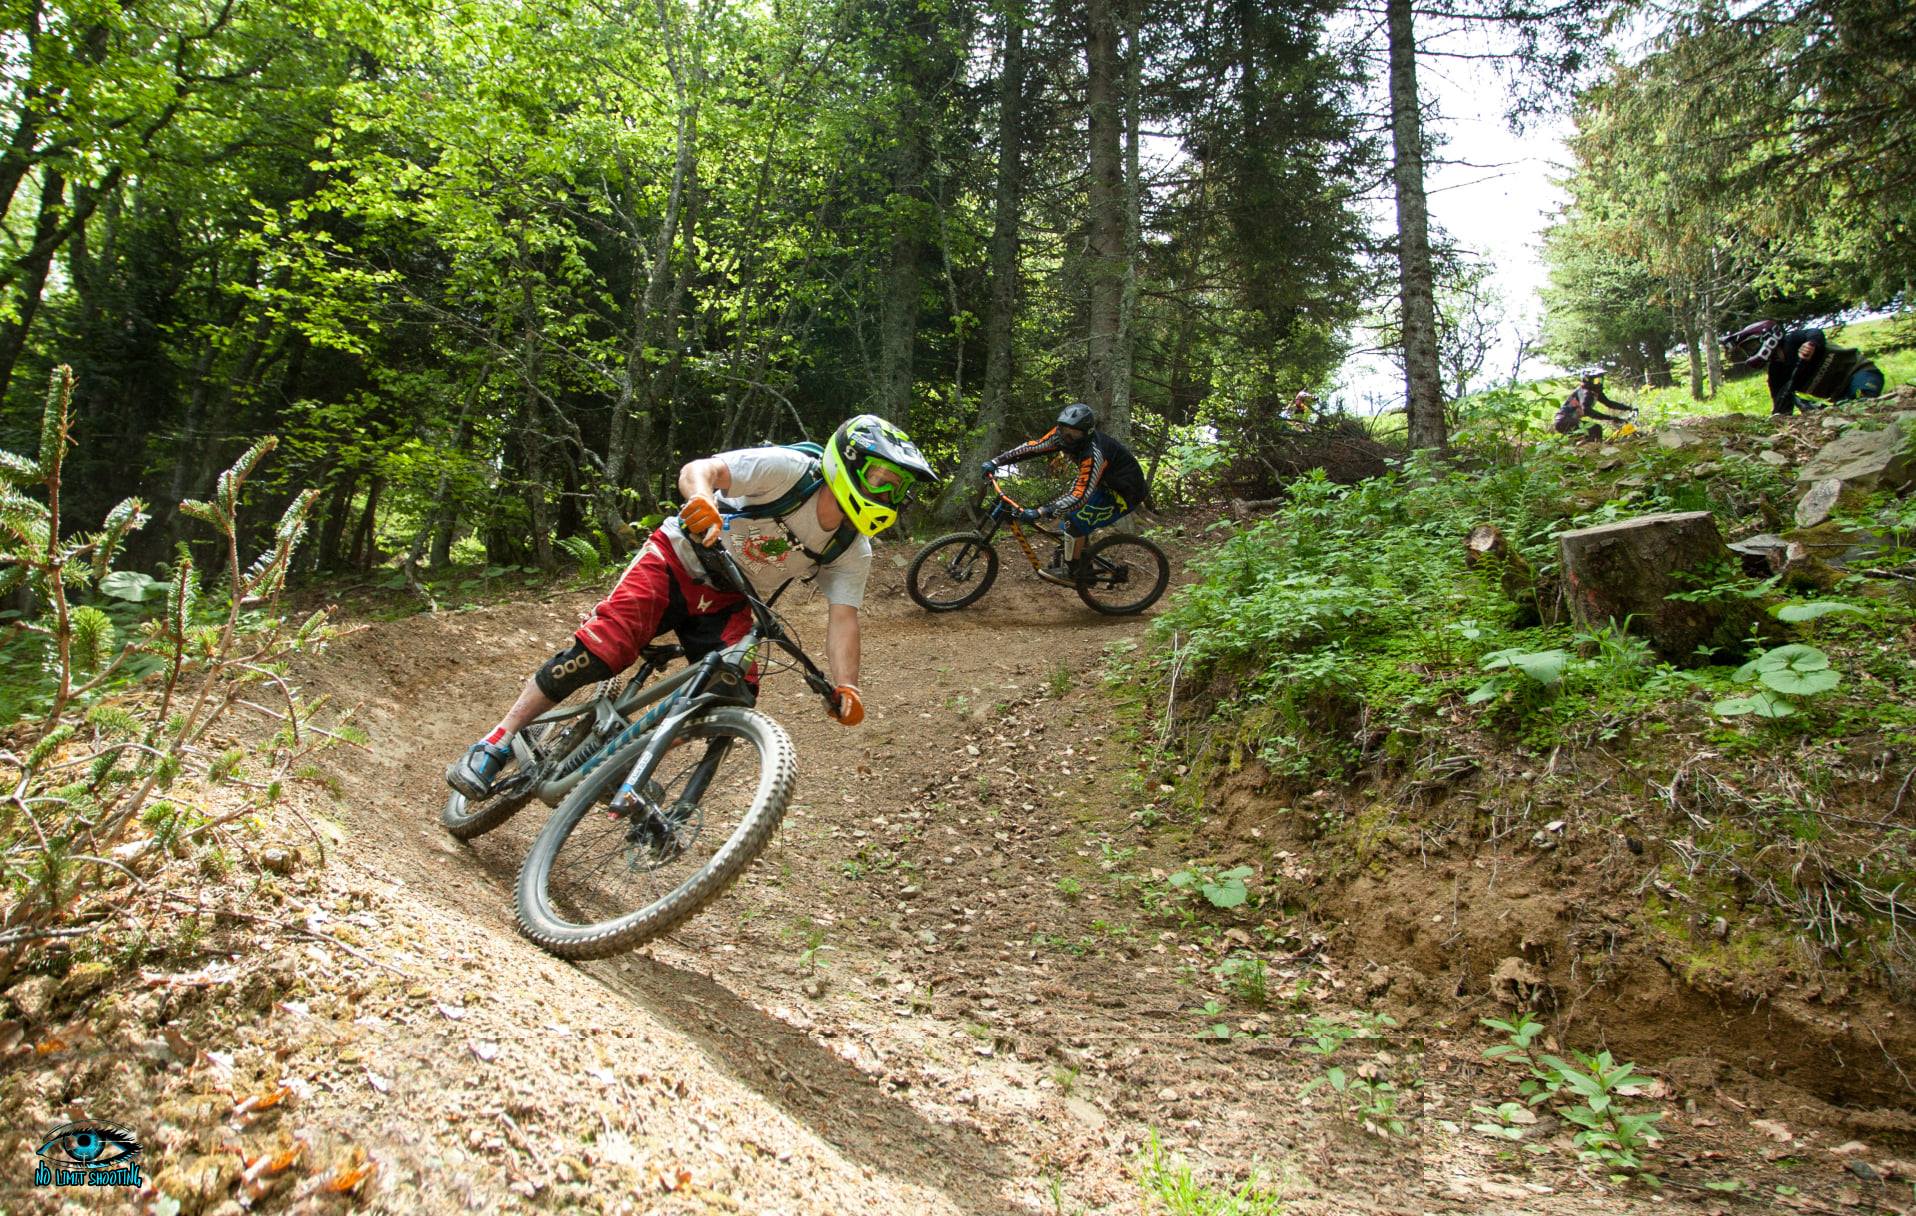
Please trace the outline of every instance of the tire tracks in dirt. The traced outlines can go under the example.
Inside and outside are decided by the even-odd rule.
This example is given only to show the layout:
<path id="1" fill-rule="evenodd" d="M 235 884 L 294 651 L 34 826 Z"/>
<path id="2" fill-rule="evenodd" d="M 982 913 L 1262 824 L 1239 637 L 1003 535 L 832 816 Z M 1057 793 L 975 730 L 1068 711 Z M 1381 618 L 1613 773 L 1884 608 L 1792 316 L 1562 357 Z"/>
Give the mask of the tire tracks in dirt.
<path id="1" fill-rule="evenodd" d="M 1093 849 L 1129 828 L 1119 786 L 1136 765 L 1099 684 L 1105 647 L 1139 640 L 1140 621 L 1099 617 L 1010 561 L 990 595 L 963 613 L 930 617 L 903 597 L 904 546 L 883 546 L 864 617 L 865 725 L 850 731 L 828 721 L 796 678 L 772 676 L 760 704 L 792 732 L 800 757 L 799 792 L 778 837 L 738 885 L 676 933 L 631 956 L 577 967 L 551 962 L 515 935 L 510 908 L 513 877 L 543 814 L 537 805 L 468 847 L 437 826 L 443 766 L 484 729 L 596 598 L 595 590 L 365 626 L 311 668 L 309 684 L 360 710 L 373 745 L 342 774 L 357 854 L 406 893 L 484 935 L 490 946 L 463 974 L 478 993 L 541 984 L 540 1002 L 571 1020 L 620 1025 L 646 1046 L 636 1063 L 710 1090 L 734 1122 L 652 1120 L 652 1135 L 704 1176 L 730 1158 L 729 1192 L 750 1211 L 1110 1212 L 1136 1209 L 1132 1162 L 1151 1128 L 1213 1179 L 1239 1179 L 1256 1166 L 1278 1182 L 1291 1212 L 1629 1211 L 1623 1198 L 1560 1195 L 1562 1176 L 1513 1198 L 1479 1187 L 1495 1164 L 1429 1132 L 1413 1109 L 1407 1141 L 1375 1142 L 1297 1101 L 1313 1070 L 1268 1016 L 1238 1042 L 1201 1044 L 1208 958 L 1140 914 L 1119 868 L 1100 866 Z M 800 593 L 788 613 L 816 654 L 822 647 L 823 609 Z M 798 1143 L 808 1150 L 741 1171 L 739 1146 Z M 571 1079 L 548 1067 L 531 1080 L 561 1103 Z M 1201 832 L 1181 845 L 1206 854 Z"/>

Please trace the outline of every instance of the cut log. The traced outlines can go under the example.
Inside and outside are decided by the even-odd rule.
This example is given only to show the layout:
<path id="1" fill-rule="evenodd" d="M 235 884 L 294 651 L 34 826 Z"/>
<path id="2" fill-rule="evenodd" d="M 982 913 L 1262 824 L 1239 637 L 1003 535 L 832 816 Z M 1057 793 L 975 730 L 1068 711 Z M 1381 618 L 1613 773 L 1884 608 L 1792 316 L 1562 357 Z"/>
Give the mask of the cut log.
<path id="1" fill-rule="evenodd" d="M 1466 538 L 1465 557 L 1467 567 L 1496 574 L 1504 594 L 1519 610 L 1524 623 L 1555 623 L 1559 616 L 1557 590 L 1553 581 L 1541 586 L 1534 571 L 1527 561 L 1509 545 L 1499 528 L 1490 524 L 1480 524 L 1473 528 Z"/>
<path id="2" fill-rule="evenodd" d="M 1781 574 L 1781 585 L 1796 590 L 1827 591 L 1841 578 L 1840 572 L 1810 554 L 1804 542 L 1765 533 L 1728 545 L 1729 550 L 1739 556 L 1745 575 L 1756 578 L 1767 578 Z"/>
<path id="3" fill-rule="evenodd" d="M 1738 648 L 1760 615 L 1750 601 L 1732 595 L 1705 602 L 1669 600 L 1670 593 L 1694 590 L 1738 568 L 1709 511 L 1656 514 L 1560 534 L 1558 543 L 1571 616 L 1587 629 L 1615 622 L 1646 638 L 1663 660 L 1695 666 L 1710 661 L 1697 653 L 1699 647 Z"/>

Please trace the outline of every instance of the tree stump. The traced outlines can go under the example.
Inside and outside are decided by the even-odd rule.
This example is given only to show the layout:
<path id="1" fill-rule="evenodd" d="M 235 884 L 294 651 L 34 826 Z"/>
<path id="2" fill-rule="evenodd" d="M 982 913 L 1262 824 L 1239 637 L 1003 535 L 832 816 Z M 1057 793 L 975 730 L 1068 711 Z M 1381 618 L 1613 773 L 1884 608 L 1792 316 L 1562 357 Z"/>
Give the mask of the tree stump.
<path id="1" fill-rule="evenodd" d="M 1697 654 L 1699 647 L 1738 648 L 1759 614 L 1750 601 L 1732 595 L 1705 602 L 1669 601 L 1670 593 L 1698 589 L 1738 569 L 1709 511 L 1656 514 L 1561 534 L 1558 542 L 1570 613 L 1586 629 L 1615 622 L 1646 638 L 1662 659 L 1676 664 L 1701 665 L 1709 660 Z"/>
<path id="2" fill-rule="evenodd" d="M 1523 557 L 1511 547 L 1499 529 L 1492 524 L 1479 524 L 1467 535 L 1465 556 L 1467 567 L 1495 573 L 1505 596 L 1519 609 L 1523 624 L 1554 623 L 1558 618 L 1558 594 L 1554 583 L 1540 585 L 1534 571 Z"/>

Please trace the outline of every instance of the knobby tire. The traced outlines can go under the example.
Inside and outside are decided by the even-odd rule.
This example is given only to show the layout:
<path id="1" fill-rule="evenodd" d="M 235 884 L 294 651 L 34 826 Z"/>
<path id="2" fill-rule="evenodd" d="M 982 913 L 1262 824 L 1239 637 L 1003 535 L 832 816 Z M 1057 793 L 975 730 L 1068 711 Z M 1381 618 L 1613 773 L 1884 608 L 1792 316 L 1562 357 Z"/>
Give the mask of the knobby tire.
<path id="1" fill-rule="evenodd" d="M 762 851 L 778 825 L 795 787 L 797 764 L 794 746 L 781 725 L 756 709 L 721 708 L 680 725 L 679 734 L 686 739 L 733 738 L 733 747 L 748 746 L 756 750 L 759 768 L 753 800 L 734 829 L 703 865 L 668 893 L 640 908 L 591 923 L 575 923 L 558 909 L 550 888 L 554 865 L 570 836 L 590 815 L 607 815 L 606 804 L 651 737 L 633 741 L 594 768 L 556 809 L 536 839 L 518 878 L 516 898 L 519 929 L 526 938 L 559 957 L 578 960 L 602 958 L 621 953 L 669 932 L 727 889 Z"/>
<path id="2" fill-rule="evenodd" d="M 1091 608 L 1106 615 L 1128 615 L 1144 612 L 1161 597 L 1168 584 L 1170 569 L 1168 557 L 1155 543 L 1140 535 L 1120 532 L 1111 534 L 1090 546 L 1082 559 L 1087 570 L 1095 569 L 1099 557 L 1120 550 L 1142 550 L 1149 554 L 1148 562 L 1140 553 L 1133 553 L 1128 563 L 1132 579 L 1143 574 L 1144 581 L 1131 582 L 1126 585 L 1149 588 L 1140 598 L 1114 603 L 1100 602 L 1095 593 L 1101 589 L 1091 583 L 1089 574 L 1080 579 L 1076 587 L 1081 599 Z"/>
<path id="3" fill-rule="evenodd" d="M 946 612 L 964 608 L 980 599 L 993 585 L 999 568 L 999 557 L 994 547 L 980 534 L 972 531 L 943 535 L 928 543 L 914 559 L 908 571 L 907 590 L 914 602 L 929 612 Z M 975 583 L 958 597 L 939 596 L 926 587 L 928 565 L 934 570 L 961 558 L 982 562 L 982 568 L 973 575 Z"/>

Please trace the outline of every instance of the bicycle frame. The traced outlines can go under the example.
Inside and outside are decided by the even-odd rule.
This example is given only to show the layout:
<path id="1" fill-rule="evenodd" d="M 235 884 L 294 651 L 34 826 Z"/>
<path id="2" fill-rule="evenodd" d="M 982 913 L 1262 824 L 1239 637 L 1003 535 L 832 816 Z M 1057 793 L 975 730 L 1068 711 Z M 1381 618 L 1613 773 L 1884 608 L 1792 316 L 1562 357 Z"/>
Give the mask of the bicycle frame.
<path id="1" fill-rule="evenodd" d="M 620 787 L 621 797 L 644 783 L 664 753 L 659 741 L 672 737 L 678 724 L 716 705 L 749 705 L 754 701 L 743 676 L 757 661 L 762 643 L 777 645 L 795 658 L 804 670 L 808 685 L 825 696 L 835 695 L 835 689 L 808 655 L 787 636 L 770 603 L 759 599 L 730 553 L 700 551 L 708 570 L 742 593 L 755 618 L 743 638 L 646 687 L 645 669 L 614 698 L 601 697 L 576 708 L 552 710 L 536 718 L 512 740 L 522 771 L 530 773 L 554 756 L 541 756 L 525 738 L 532 726 L 594 715 L 594 735 L 604 739 L 585 761 L 564 774 L 541 782 L 532 792 L 541 801 L 556 808 L 579 782 L 615 753 L 650 733 L 655 744 L 645 749 Z"/>
<path id="2" fill-rule="evenodd" d="M 1021 509 L 1020 505 L 1005 492 L 996 477 L 989 477 L 988 481 L 998 500 L 985 509 L 985 518 L 977 530 L 988 544 L 1002 523 L 1009 528 L 1031 566 L 1042 574 L 1044 565 L 1034 548 L 1021 521 L 1006 513 L 1006 509 Z M 1041 535 L 1063 540 L 1068 539 L 1062 530 L 1055 531 L 1035 526 L 1031 529 Z"/>

